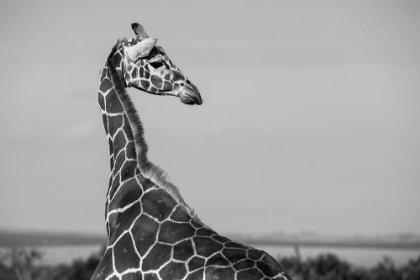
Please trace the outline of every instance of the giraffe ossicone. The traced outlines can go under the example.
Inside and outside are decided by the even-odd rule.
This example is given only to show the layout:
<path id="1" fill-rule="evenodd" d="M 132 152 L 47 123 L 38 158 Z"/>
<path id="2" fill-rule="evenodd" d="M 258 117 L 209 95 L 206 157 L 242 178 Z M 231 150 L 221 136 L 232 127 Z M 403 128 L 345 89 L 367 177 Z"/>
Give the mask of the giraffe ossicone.
<path id="1" fill-rule="evenodd" d="M 278 263 L 267 253 L 239 243 L 218 234 L 200 220 L 182 198 L 177 188 L 165 179 L 164 171 L 149 161 L 147 155 L 147 146 L 141 121 L 125 88 L 133 87 L 150 94 L 176 96 L 184 103 L 190 105 L 203 103 L 199 90 L 169 58 L 162 47 L 156 45 L 156 39 L 149 38 L 141 25 L 133 23 L 132 27 L 137 37 L 130 40 L 119 40 L 112 50 L 104 67 L 100 72 L 100 79 L 98 101 L 109 144 L 111 172 L 106 200 L 105 214 L 108 237 L 106 250 L 91 279 L 123 280 L 130 279 L 153 280 L 174 280 L 178 279 L 193 280 L 215 279 L 226 280 L 245 280 L 290 279 Z"/>

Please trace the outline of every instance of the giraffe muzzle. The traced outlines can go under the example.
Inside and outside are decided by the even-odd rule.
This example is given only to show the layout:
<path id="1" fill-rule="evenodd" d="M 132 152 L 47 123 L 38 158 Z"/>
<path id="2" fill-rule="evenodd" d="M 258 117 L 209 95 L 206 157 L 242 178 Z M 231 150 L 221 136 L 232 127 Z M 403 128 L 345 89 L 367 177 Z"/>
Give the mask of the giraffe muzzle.
<path id="1" fill-rule="evenodd" d="M 202 99 L 200 94 L 198 88 L 193 85 L 193 84 L 190 83 L 182 89 L 179 96 L 182 103 L 183 102 L 185 104 L 192 105 L 196 104 L 197 105 L 201 105 L 202 103 Z"/>

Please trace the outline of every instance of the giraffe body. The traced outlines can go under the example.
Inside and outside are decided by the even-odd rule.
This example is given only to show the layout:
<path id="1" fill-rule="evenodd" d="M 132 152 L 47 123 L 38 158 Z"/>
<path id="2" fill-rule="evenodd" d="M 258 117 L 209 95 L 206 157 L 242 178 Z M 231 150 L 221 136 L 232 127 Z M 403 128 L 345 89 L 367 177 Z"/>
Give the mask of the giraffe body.
<path id="1" fill-rule="evenodd" d="M 290 279 L 273 258 L 264 252 L 238 243 L 218 234 L 200 220 L 183 200 L 177 188 L 166 180 L 163 171 L 147 160 L 147 146 L 143 136 L 143 127 L 125 88 L 132 86 L 152 94 L 177 96 L 184 104 L 202 104 L 201 96 L 198 90 L 170 60 L 161 47 L 155 46 L 156 40 L 150 40 L 140 25 L 132 24 L 137 36 L 135 40 L 126 40 L 118 41 L 100 74 L 100 83 L 98 101 L 109 143 L 111 172 L 106 201 L 106 219 L 108 235 L 107 249 L 91 279 L 110 279 L 174 280 L 178 279 L 195 280 L 205 279 L 236 280 Z M 129 49 L 140 45 L 139 49 Z"/>

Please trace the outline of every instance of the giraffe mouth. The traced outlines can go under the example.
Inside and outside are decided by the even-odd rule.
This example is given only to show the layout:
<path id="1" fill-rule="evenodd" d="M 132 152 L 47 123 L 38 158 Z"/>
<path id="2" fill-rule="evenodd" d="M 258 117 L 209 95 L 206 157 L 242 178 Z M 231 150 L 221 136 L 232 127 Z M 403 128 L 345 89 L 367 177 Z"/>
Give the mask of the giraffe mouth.
<path id="1" fill-rule="evenodd" d="M 195 105 L 193 104 L 200 105 L 202 104 L 202 99 L 200 94 L 197 88 L 191 84 L 186 86 L 180 91 L 179 97 L 182 103 L 189 105 Z"/>

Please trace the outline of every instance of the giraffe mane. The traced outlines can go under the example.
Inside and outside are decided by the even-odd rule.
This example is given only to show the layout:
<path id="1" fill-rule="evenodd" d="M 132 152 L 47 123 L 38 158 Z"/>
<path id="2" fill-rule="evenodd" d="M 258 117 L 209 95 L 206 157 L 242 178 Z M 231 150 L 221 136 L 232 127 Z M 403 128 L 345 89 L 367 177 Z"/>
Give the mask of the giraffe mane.
<path id="1" fill-rule="evenodd" d="M 126 113 L 129 120 L 129 124 L 132 130 L 134 138 L 137 161 L 137 165 L 143 175 L 159 186 L 165 189 L 168 193 L 172 195 L 176 201 L 186 209 L 191 216 L 199 220 L 193 209 L 188 206 L 183 199 L 177 187 L 167 180 L 167 175 L 165 171 L 148 160 L 147 153 L 149 149 L 144 137 L 144 130 L 143 125 L 131 99 L 126 90 L 123 79 L 119 74 L 112 60 L 113 55 L 118 51 L 118 48 L 121 41 L 119 39 L 107 59 L 107 63 L 109 67 L 111 78 L 118 97 L 123 105 L 124 110 Z"/>

